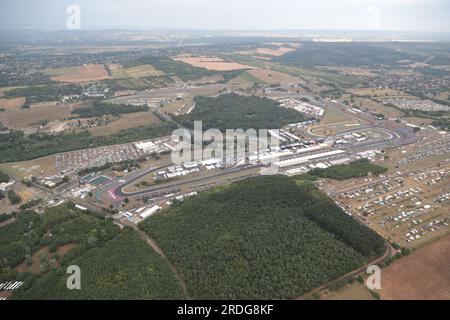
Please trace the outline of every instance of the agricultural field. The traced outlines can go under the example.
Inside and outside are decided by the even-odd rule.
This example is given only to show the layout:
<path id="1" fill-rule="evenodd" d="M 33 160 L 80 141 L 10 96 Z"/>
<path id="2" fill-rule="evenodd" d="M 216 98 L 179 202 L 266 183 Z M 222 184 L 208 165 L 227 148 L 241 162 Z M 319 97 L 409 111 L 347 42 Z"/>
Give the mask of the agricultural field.
<path id="1" fill-rule="evenodd" d="M 336 300 L 340 301 L 345 300 L 375 300 L 373 296 L 369 290 L 364 283 L 361 283 L 357 281 L 352 282 L 354 283 L 349 284 L 344 287 L 339 289 L 336 291 L 330 291 L 328 290 L 322 293 L 321 292 L 320 300 Z"/>
<path id="2" fill-rule="evenodd" d="M 401 259 L 393 263 L 382 271 L 382 288 L 380 292 L 382 299 L 391 300 L 450 300 L 450 254 L 450 236 L 446 236 L 441 239 L 435 241 L 419 249 L 408 256 Z"/>
<path id="3" fill-rule="evenodd" d="M 4 99 L 0 98 L 0 109 L 5 109 L 5 111 L 7 111 L 19 109 L 25 104 L 26 99 L 22 97 L 18 97 L 20 98 L 6 99 Z"/>
<path id="4" fill-rule="evenodd" d="M 251 178 L 231 185 L 216 188 L 189 199 L 145 220 L 140 227 L 154 238 L 184 277 L 190 294 L 197 299 L 282 299 L 295 297 L 361 266 L 384 252 L 384 240 L 351 218 L 336 207 L 333 202 L 308 183 L 283 176 Z"/>
<path id="5" fill-rule="evenodd" d="M 86 130 L 94 136 L 103 136 L 108 135 L 115 134 L 121 131 L 121 130 L 133 128 L 141 126 L 146 126 L 161 123 L 161 120 L 152 113 L 150 112 L 136 112 L 138 113 L 125 114 L 121 115 L 118 119 L 111 122 L 103 126 L 93 127 Z"/>
<path id="6" fill-rule="evenodd" d="M 300 82 L 300 79 L 285 73 L 280 72 L 273 70 L 261 69 L 258 69 L 254 70 L 248 71 L 249 74 L 262 81 L 265 83 L 273 85 L 274 84 L 279 84 L 283 83 L 292 84 L 296 84 Z"/>
<path id="7" fill-rule="evenodd" d="M 39 127 L 41 123 L 45 123 L 50 121 L 67 118 L 71 116 L 71 109 L 72 109 L 70 105 L 65 105 L 48 104 L 44 105 L 37 105 L 30 108 L 24 109 L 17 108 L 15 109 L 11 109 L 6 112 L 0 113 L 0 119 L 7 127 L 12 128 L 26 130 L 32 127 Z"/>
<path id="8" fill-rule="evenodd" d="M 116 79 L 130 79 L 130 78 L 134 79 L 139 78 L 156 77 L 163 76 L 164 73 L 156 69 L 152 66 L 147 64 L 148 65 L 142 65 L 134 67 L 127 68 L 123 68 L 120 64 L 112 64 L 107 66 L 111 72 L 113 78 Z"/>
<path id="9" fill-rule="evenodd" d="M 183 62 L 199 68 L 204 68 L 211 71 L 230 71 L 237 70 L 254 69 L 254 67 L 238 63 L 227 61 L 217 57 L 201 56 L 184 56 L 180 56 L 174 57 L 174 60 Z"/>
<path id="10" fill-rule="evenodd" d="M 0 90 L 0 98 L 5 96 L 5 93 L 8 91 L 21 88 L 26 88 L 22 86 L 15 86 L 13 87 L 1 87 Z"/>
<path id="11" fill-rule="evenodd" d="M 43 71 L 44 75 L 49 76 L 53 81 L 69 83 L 74 83 L 89 82 L 96 81 L 107 80 L 111 78 L 103 65 L 97 64 L 99 65 L 86 65 L 77 67 L 57 68 L 50 68 Z"/>

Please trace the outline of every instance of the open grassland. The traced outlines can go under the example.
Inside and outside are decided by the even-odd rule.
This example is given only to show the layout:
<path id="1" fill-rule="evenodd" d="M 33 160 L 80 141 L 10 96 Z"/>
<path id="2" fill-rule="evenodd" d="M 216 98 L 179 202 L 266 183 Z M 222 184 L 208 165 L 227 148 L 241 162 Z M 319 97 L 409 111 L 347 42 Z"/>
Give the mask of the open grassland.
<path id="1" fill-rule="evenodd" d="M 111 79 L 107 71 L 103 65 L 98 64 L 96 65 L 86 65 L 77 67 L 57 68 L 49 68 L 44 70 L 44 74 L 51 77 L 52 80 L 59 82 L 73 83 L 97 81 Z"/>
<path id="2" fill-rule="evenodd" d="M 261 69 L 257 69 L 259 70 L 254 70 L 248 71 L 248 73 L 264 82 L 268 84 L 279 84 L 284 83 L 295 84 L 299 82 L 299 78 L 295 77 L 291 75 L 273 70 Z"/>
<path id="3" fill-rule="evenodd" d="M 265 55 L 274 56 L 278 57 L 283 55 L 289 52 L 295 51 L 297 49 L 285 47 L 280 47 L 275 49 L 273 48 L 267 48 L 261 47 L 263 48 L 257 48 L 256 51 L 257 54 L 261 54 Z"/>
<path id="4" fill-rule="evenodd" d="M 163 76 L 165 74 L 160 71 L 155 69 L 152 65 L 147 64 L 128 68 L 124 68 L 118 64 L 114 64 L 108 66 L 111 71 L 112 75 L 114 79 L 127 79 L 131 78 L 134 79 L 138 78 L 155 77 Z"/>
<path id="5" fill-rule="evenodd" d="M 356 281 L 336 291 L 327 291 L 321 294 L 321 300 L 374 300 L 374 298 L 365 284 Z"/>
<path id="6" fill-rule="evenodd" d="M 356 89 L 352 89 L 346 90 L 349 92 L 355 95 L 360 96 L 367 96 L 375 98 L 413 98 L 413 96 L 407 94 L 401 91 L 395 90 L 396 89 L 382 88 L 383 89 L 377 88 L 354 88 Z"/>
<path id="7" fill-rule="evenodd" d="M 174 60 L 183 62 L 199 68 L 204 68 L 208 70 L 217 71 L 228 71 L 250 69 L 254 69 L 254 67 L 238 63 L 226 61 L 222 59 L 217 57 L 197 56 L 189 56 L 181 55 L 183 56 L 178 56 L 174 58 Z"/>
<path id="8" fill-rule="evenodd" d="M 350 94 L 345 94 L 338 100 L 342 102 L 347 101 L 354 105 L 369 109 L 372 113 L 377 114 L 383 114 L 387 118 L 399 118 L 405 115 L 399 110 L 395 108 L 384 105 L 369 98 L 363 98 L 354 96 L 352 99 Z"/>
<path id="9" fill-rule="evenodd" d="M 24 88 L 24 86 L 15 86 L 11 87 L 1 87 L 0 90 L 0 97 L 4 97 L 6 92 L 10 90 L 22 88 Z"/>
<path id="10" fill-rule="evenodd" d="M 395 262 L 382 271 L 382 286 L 381 295 L 382 299 L 393 300 L 427 300 L 429 299 L 450 300 L 450 235 L 425 246 L 410 255 Z"/>
<path id="11" fill-rule="evenodd" d="M 26 100 L 24 97 L 20 97 L 18 98 L 8 99 L 4 99 L 0 98 L 0 109 L 5 109 L 5 111 L 20 109 L 24 104 Z"/>
<path id="12" fill-rule="evenodd" d="M 146 126 L 161 123 L 160 119 L 150 112 L 136 112 L 138 113 L 125 114 L 121 115 L 120 118 L 103 126 L 95 127 L 87 129 L 94 136 L 103 136 L 117 133 L 125 129 L 133 128 L 141 126 Z"/>
<path id="13" fill-rule="evenodd" d="M 42 122 L 46 122 L 69 117 L 71 116 L 71 109 L 70 105 L 40 105 L 30 108 L 26 109 L 22 109 L 18 108 L 9 110 L 8 112 L 4 112 L 0 113 L 0 120 L 2 120 L 7 127 L 12 128 L 26 129 L 30 127 L 37 126 Z"/>
<path id="14" fill-rule="evenodd" d="M 12 176 L 16 176 L 20 178 L 23 178 L 31 176 L 38 176 L 42 175 L 47 176 L 55 175 L 57 172 L 55 165 L 55 156 L 50 156 L 38 159 L 24 162 L 18 162 L 6 164 L 0 164 L 0 169 L 4 172 Z"/>
<path id="15" fill-rule="evenodd" d="M 333 70 L 338 72 L 344 74 L 355 76 L 363 76 L 367 77 L 370 76 L 374 76 L 375 74 L 372 69 L 368 68 L 356 67 L 342 67 L 344 66 L 338 67 L 334 67 L 329 66 L 325 67 L 321 67 L 320 69 L 329 70 Z"/>

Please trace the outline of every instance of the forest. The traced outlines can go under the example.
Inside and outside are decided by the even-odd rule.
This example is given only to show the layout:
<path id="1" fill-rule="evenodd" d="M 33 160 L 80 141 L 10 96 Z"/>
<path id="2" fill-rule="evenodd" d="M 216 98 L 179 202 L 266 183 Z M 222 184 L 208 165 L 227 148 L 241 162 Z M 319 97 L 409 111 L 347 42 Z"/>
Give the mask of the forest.
<path id="1" fill-rule="evenodd" d="M 157 241 L 169 259 L 181 273 L 187 283 L 189 294 L 196 299 L 286 299 L 293 298 L 361 266 L 384 252 L 384 240 L 376 234 L 346 214 L 309 182 L 283 176 L 253 178 L 206 191 L 197 196 L 176 204 L 141 223 L 140 227 Z"/>
<path id="2" fill-rule="evenodd" d="M 133 113 L 140 112 L 144 112 L 150 109 L 146 106 L 138 106 L 122 104 L 102 103 L 104 102 L 94 101 L 90 107 L 83 107 L 74 109 L 71 113 L 79 115 L 79 117 L 84 118 L 90 118 L 102 116 L 107 115 L 117 116 L 121 114 Z"/>
<path id="3" fill-rule="evenodd" d="M 168 299 L 185 298 L 174 275 L 161 257 L 156 253 L 130 229 L 126 228 L 122 230 L 111 221 L 100 218 L 92 213 L 76 209 L 73 204 L 68 203 L 57 207 L 49 208 L 41 215 L 31 211 L 22 211 L 16 214 L 16 221 L 0 228 L 0 282 L 4 279 L 22 279 L 26 284 L 11 297 L 14 299 Z M 66 266 L 74 264 L 80 266 L 82 273 L 82 289 L 73 291 L 67 290 L 66 283 Z M 47 247 L 49 252 L 38 257 L 39 273 L 19 273 L 14 268 L 23 262 L 28 266 L 33 263 L 37 251 Z M 63 255 L 58 254 L 58 248 L 64 245 L 75 245 Z"/>
<path id="4" fill-rule="evenodd" d="M 427 57 L 424 53 L 411 47 L 413 45 L 407 44 L 373 43 L 364 42 L 356 43 L 319 43 L 311 42 L 309 43 L 304 43 L 300 49 L 286 54 L 280 57 L 276 58 L 277 61 L 297 66 L 309 67 L 326 66 L 369 66 L 373 67 L 380 66 L 398 66 L 400 60 L 424 61 Z"/>
<path id="5" fill-rule="evenodd" d="M 311 170 L 308 174 L 312 176 L 315 176 L 323 178 L 329 178 L 341 181 L 351 179 L 351 178 L 366 177 L 370 173 L 374 175 L 379 175 L 387 171 L 388 169 L 384 167 L 370 163 L 369 159 L 362 159 L 346 164 L 334 166 L 324 169 L 315 169 Z"/>
<path id="6" fill-rule="evenodd" d="M 8 133 L 0 135 L 0 163 L 12 162 L 30 160 L 58 153 L 102 146 L 124 143 L 153 138 L 170 135 L 177 126 L 172 123 L 167 122 L 148 126 L 142 126 L 123 130 L 117 133 L 106 136 L 92 136 L 88 131 L 78 132 L 70 132 L 55 134 L 43 133 L 43 132 L 27 135 L 23 132 L 18 130 L 13 130 Z"/>
<path id="7" fill-rule="evenodd" d="M 204 130 L 213 128 L 218 129 L 223 132 L 227 129 L 241 129 L 245 130 L 250 129 L 278 129 L 287 124 L 304 121 L 305 117 L 300 113 L 294 110 L 279 107 L 277 102 L 264 98 L 253 96 L 243 96 L 232 93 L 221 95 L 215 98 L 200 96 L 195 98 L 196 107 L 191 113 L 177 117 L 176 120 L 183 125 L 190 128 L 194 127 L 194 121 L 202 121 Z"/>
<path id="8" fill-rule="evenodd" d="M 4 183 L 9 182 L 9 178 L 10 180 L 9 176 L 1 171 L 0 172 L 0 183 Z"/>
<path id="9" fill-rule="evenodd" d="M 59 85 L 55 84 L 51 84 L 43 86 L 34 86 L 22 88 L 17 88 L 9 90 L 5 92 L 5 97 L 8 98 L 25 97 L 28 103 L 38 102 L 53 101 L 59 100 L 62 96 L 81 94 L 82 88 L 80 85 L 76 84 Z"/>

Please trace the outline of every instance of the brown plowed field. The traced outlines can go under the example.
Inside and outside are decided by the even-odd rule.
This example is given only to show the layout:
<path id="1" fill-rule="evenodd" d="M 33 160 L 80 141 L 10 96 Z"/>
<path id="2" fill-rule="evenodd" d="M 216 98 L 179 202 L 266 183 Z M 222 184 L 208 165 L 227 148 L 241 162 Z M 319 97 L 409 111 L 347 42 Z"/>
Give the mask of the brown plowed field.
<path id="1" fill-rule="evenodd" d="M 450 235 L 445 237 L 419 249 L 410 255 L 394 263 L 382 271 L 382 290 L 380 291 L 382 299 L 395 300 L 446 300 L 450 299 Z"/>

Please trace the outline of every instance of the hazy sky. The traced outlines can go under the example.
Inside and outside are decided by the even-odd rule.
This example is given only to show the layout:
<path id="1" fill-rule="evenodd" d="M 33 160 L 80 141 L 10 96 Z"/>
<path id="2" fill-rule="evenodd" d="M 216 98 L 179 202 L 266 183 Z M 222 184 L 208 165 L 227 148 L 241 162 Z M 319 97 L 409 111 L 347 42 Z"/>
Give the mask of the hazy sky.
<path id="1" fill-rule="evenodd" d="M 241 29 L 251 30 L 296 29 L 379 30 L 424 31 L 450 31 L 450 0 L 314 0 L 310 1 L 298 0 L 0 0 L 0 29 L 19 28 L 51 28 L 64 29 L 69 15 L 65 12 L 68 6 L 74 4 L 81 8 L 81 29 L 110 28 L 164 29 Z"/>

